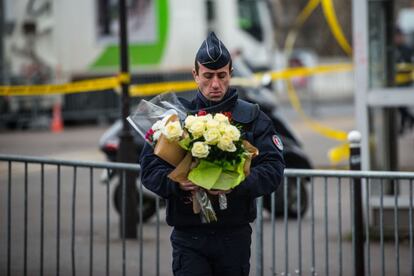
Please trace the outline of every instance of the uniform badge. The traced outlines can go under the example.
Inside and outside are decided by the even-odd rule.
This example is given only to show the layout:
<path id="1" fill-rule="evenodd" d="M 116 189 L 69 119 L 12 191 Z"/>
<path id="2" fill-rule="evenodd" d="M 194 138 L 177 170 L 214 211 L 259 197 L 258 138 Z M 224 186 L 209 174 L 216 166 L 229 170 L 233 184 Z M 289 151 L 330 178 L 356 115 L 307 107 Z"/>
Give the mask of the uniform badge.
<path id="1" fill-rule="evenodd" d="M 281 151 L 283 151 L 283 144 L 281 140 L 277 135 L 273 135 L 272 138 L 273 142 L 277 148 Z"/>

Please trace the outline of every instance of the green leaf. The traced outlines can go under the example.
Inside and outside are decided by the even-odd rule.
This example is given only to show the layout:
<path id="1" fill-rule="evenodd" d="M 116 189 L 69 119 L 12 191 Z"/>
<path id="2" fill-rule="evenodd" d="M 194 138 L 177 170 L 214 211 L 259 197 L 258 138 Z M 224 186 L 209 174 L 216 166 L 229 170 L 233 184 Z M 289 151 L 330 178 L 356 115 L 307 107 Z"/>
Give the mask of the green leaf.
<path id="1" fill-rule="evenodd" d="M 244 168 L 245 159 L 243 157 L 241 161 L 236 165 L 238 166 L 229 166 L 230 169 L 226 169 L 222 171 L 219 178 L 216 182 L 212 188 L 212 189 L 223 190 L 228 190 L 233 188 L 237 186 L 245 179 Z"/>
<path id="2" fill-rule="evenodd" d="M 238 180 L 239 176 L 238 173 L 230 171 L 223 171 L 220 175 L 219 179 L 216 182 L 212 188 L 212 189 L 223 190 L 229 190 L 234 187 L 233 186 L 237 185 Z"/>
<path id="3" fill-rule="evenodd" d="M 189 172 L 188 179 L 199 186 L 208 190 L 212 189 L 223 190 L 228 190 L 233 188 L 240 184 L 245 178 L 244 169 L 245 158 L 241 158 L 241 162 L 233 165 L 229 162 L 222 162 L 219 164 L 207 161 L 208 160 L 201 159 L 199 165 Z"/>
<path id="4" fill-rule="evenodd" d="M 188 174 L 188 179 L 199 186 L 204 188 L 208 190 L 210 190 L 217 181 L 219 179 L 220 175 L 222 172 L 222 168 L 211 162 L 204 160 L 201 159 L 199 165 L 190 171 L 189 176 Z"/>
<path id="5" fill-rule="evenodd" d="M 179 145 L 184 149 L 188 151 L 190 150 L 190 148 L 191 138 L 189 137 L 187 137 L 183 139 L 178 142 Z"/>

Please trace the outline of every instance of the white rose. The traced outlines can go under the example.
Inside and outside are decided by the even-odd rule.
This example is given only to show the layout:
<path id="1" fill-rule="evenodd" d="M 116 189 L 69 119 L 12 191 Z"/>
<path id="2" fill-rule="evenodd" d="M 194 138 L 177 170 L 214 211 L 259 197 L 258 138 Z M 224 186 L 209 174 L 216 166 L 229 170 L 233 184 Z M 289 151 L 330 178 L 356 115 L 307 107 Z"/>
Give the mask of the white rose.
<path id="1" fill-rule="evenodd" d="M 168 114 L 164 116 L 162 120 L 162 125 L 165 126 L 167 122 L 173 114 Z"/>
<path id="2" fill-rule="evenodd" d="M 167 123 L 167 124 L 162 131 L 162 132 L 166 137 L 167 139 L 172 140 L 177 140 L 182 136 L 183 132 L 183 130 L 179 121 L 173 121 L 175 122 L 171 122 Z"/>
<path id="3" fill-rule="evenodd" d="M 221 137 L 220 132 L 217 128 L 209 128 L 211 129 L 207 129 L 207 131 L 203 134 L 205 140 L 207 144 L 212 145 L 214 145 L 218 143 Z"/>
<path id="4" fill-rule="evenodd" d="M 190 116 L 187 116 L 184 122 L 184 124 L 185 128 L 189 129 L 193 123 L 197 120 L 196 116 L 192 115 L 188 115 Z"/>
<path id="5" fill-rule="evenodd" d="M 233 141 L 235 141 L 239 140 L 240 136 L 240 132 L 237 127 L 236 127 L 232 125 L 227 125 L 225 128 L 224 134 L 225 136 L 229 136 L 232 140 Z"/>
<path id="6" fill-rule="evenodd" d="M 229 125 L 227 124 L 222 122 L 222 123 L 219 124 L 218 128 L 221 134 L 224 134 L 227 126 Z"/>
<path id="7" fill-rule="evenodd" d="M 207 114 L 203 116 L 198 117 L 204 120 L 204 122 L 206 122 L 213 119 L 213 117 L 211 114 Z"/>
<path id="8" fill-rule="evenodd" d="M 188 129 L 191 134 L 192 134 L 194 138 L 198 138 L 202 136 L 203 136 L 205 129 L 205 123 L 201 120 L 195 120 L 189 129 Z"/>
<path id="9" fill-rule="evenodd" d="M 214 115 L 214 120 L 221 122 L 219 123 L 229 124 L 229 122 L 228 117 L 221 113 L 218 113 Z"/>
<path id="10" fill-rule="evenodd" d="M 155 131 L 160 130 L 164 127 L 164 123 L 160 120 L 156 121 L 158 122 L 155 122 L 151 128 Z"/>
<path id="11" fill-rule="evenodd" d="M 153 136 L 153 140 L 156 141 L 158 140 L 162 132 L 161 130 L 158 130 L 154 132 Z"/>
<path id="12" fill-rule="evenodd" d="M 226 136 L 222 136 L 220 140 L 217 145 L 221 150 L 225 151 L 232 152 L 236 151 L 236 147 L 233 142 L 231 138 L 232 137 Z"/>
<path id="13" fill-rule="evenodd" d="M 209 129 L 215 128 L 216 130 L 219 126 L 220 122 L 214 119 L 210 119 L 206 121 L 206 128 Z"/>
<path id="14" fill-rule="evenodd" d="M 197 158 L 204 158 L 208 156 L 209 152 L 209 146 L 206 144 L 202 142 L 195 142 L 191 150 L 192 156 L 196 157 Z"/>

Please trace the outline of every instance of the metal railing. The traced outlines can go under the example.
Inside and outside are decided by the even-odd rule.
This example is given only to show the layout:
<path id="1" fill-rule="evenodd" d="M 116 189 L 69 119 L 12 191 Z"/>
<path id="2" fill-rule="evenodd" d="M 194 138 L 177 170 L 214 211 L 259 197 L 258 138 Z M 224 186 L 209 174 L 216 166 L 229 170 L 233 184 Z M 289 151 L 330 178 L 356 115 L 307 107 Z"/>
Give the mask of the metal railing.
<path id="1" fill-rule="evenodd" d="M 160 200 L 156 199 L 156 215 L 148 222 L 142 224 L 142 213 L 139 217 L 137 240 L 120 239 L 120 233 L 125 227 L 119 227 L 117 214 L 110 206 L 114 188 L 107 179 L 105 185 L 99 185 L 102 171 L 110 172 L 116 170 L 122 175 L 129 171 L 139 172 L 139 166 L 131 164 L 96 162 L 67 161 L 42 158 L 0 155 L 0 275 L 58 275 L 62 274 L 83 275 L 126 275 L 131 273 L 142 275 L 171 275 L 171 251 L 169 239 L 171 228 L 165 224 L 160 207 Z M 251 275 L 357 275 L 355 264 L 360 255 L 355 251 L 357 234 L 354 223 L 353 202 L 355 187 L 359 182 L 363 188 L 363 253 L 365 275 L 414 275 L 413 242 L 413 185 L 414 173 L 394 172 L 306 170 L 286 169 L 283 189 L 272 195 L 270 200 L 271 212 L 261 209 L 262 204 L 266 205 L 266 198 L 258 200 L 259 211 L 255 226 Z M 142 186 L 138 184 L 139 203 L 142 211 Z M 391 186 L 395 186 L 395 193 L 390 196 L 387 190 Z M 282 198 L 284 203 L 281 208 L 278 203 Z M 295 213 L 291 210 L 304 210 Z"/>
<path id="2" fill-rule="evenodd" d="M 263 271 L 256 269 L 258 275 L 267 275 L 266 266 L 271 271 L 271 275 L 358 275 L 356 264 L 359 258 L 365 259 L 364 275 L 414 275 L 413 242 L 413 187 L 414 173 L 409 172 L 363 171 L 306 170 L 286 169 L 285 174 L 283 201 L 288 202 L 287 186 L 296 183 L 298 192 L 296 204 L 301 205 L 301 197 L 306 196 L 299 187 L 304 179 L 310 179 L 310 184 L 307 188 L 307 194 L 310 211 L 303 217 L 299 212 L 296 217 L 289 219 L 287 208 L 288 204 L 284 204 L 283 223 L 278 225 L 273 217 L 274 208 L 270 216 L 270 222 L 267 228 L 270 251 L 264 245 L 264 252 L 271 252 L 268 260 L 264 262 Z M 363 222 L 363 233 L 357 233 L 354 221 L 354 204 L 355 188 L 359 182 L 364 189 Z M 356 251 L 356 237 L 362 234 L 363 252 Z M 391 186 L 397 186 L 394 190 L 399 192 L 392 195 L 385 193 L 384 187 Z M 272 194 L 272 203 L 274 207 L 275 198 Z M 280 247 L 285 247 L 281 252 Z"/>

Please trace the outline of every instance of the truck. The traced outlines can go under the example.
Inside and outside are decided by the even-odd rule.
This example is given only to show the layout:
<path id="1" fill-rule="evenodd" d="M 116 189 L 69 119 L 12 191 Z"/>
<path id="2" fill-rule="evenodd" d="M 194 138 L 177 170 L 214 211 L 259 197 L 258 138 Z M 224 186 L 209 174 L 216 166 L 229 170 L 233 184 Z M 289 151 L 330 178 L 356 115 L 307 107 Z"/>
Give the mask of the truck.
<path id="1" fill-rule="evenodd" d="M 275 37 L 273 29 L 272 8 L 270 0 L 131 0 L 127 2 L 127 20 L 130 69 L 133 83 L 143 83 L 190 79 L 196 51 L 210 31 L 214 31 L 225 44 L 233 55 L 242 55 L 245 62 L 255 71 L 272 68 L 275 57 Z M 119 70 L 119 35 L 118 0 L 101 0 L 87 1 L 79 0 L 63 1 L 41 0 L 5 0 L 5 15 L 7 30 L 5 37 L 5 55 L 8 68 L 8 84 L 27 84 L 58 83 L 116 75 Z M 31 107 L 37 103 L 37 110 L 50 109 L 53 102 L 61 101 L 63 110 L 63 119 L 68 120 L 87 120 L 92 119 L 103 120 L 118 116 L 119 102 L 116 92 L 110 90 L 78 94 L 71 94 L 59 97 L 8 97 L 10 113 L 19 113 L 24 105 Z"/>

